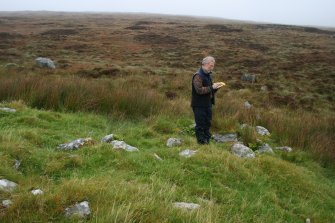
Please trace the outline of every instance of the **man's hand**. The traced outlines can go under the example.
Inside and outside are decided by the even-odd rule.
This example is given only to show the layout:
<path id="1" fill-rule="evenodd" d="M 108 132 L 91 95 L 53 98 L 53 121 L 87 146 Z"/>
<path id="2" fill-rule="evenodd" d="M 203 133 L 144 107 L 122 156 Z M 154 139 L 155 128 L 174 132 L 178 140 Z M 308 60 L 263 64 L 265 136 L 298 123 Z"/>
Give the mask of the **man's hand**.
<path id="1" fill-rule="evenodd" d="M 227 85 L 223 82 L 217 82 L 212 85 L 213 89 L 217 89 L 222 88 L 220 87 Z"/>

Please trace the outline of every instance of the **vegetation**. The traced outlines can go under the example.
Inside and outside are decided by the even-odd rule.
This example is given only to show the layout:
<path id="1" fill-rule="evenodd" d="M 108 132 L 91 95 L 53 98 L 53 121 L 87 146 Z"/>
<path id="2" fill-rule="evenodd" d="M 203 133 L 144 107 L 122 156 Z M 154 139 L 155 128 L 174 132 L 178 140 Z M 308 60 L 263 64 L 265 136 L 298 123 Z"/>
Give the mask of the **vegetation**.
<path id="1" fill-rule="evenodd" d="M 333 222 L 335 205 L 335 156 L 334 75 L 335 45 L 332 31 L 292 26 L 247 24 L 196 18 L 114 14 L 0 13 L 0 95 L 1 107 L 17 108 L 17 113 L 0 112 L 0 179 L 6 178 L 19 184 L 13 193 L 0 192 L 0 200 L 10 199 L 14 202 L 9 209 L 0 208 L 0 222 L 78 222 L 78 219 L 65 219 L 64 208 L 84 200 L 90 201 L 92 213 L 86 222 L 304 222 L 307 217 L 313 222 Z M 214 79 L 226 82 L 228 86 L 218 92 L 214 112 L 212 132 L 217 133 L 238 132 L 241 141 L 253 149 L 260 145 L 258 139 L 272 146 L 291 146 L 294 152 L 288 153 L 277 151 L 274 155 L 260 154 L 253 160 L 240 159 L 230 153 L 231 143 L 213 143 L 205 146 L 197 145 L 192 129 L 193 117 L 190 107 L 191 78 L 201 59 L 210 54 L 217 58 Z M 111 145 L 99 142 L 101 138 L 111 132 L 128 144 L 138 147 L 141 151 L 130 153 L 114 150 Z M 74 151 L 62 151 L 56 148 L 59 144 L 83 137 L 92 137 L 95 143 Z M 39 69 L 33 62 L 37 56 L 49 57 L 56 62 L 56 70 Z M 194 211 L 184 211 L 173 208 L 173 202 L 180 201 L 199 203 L 201 208 Z M 245 123 L 251 126 L 261 125 L 270 130 L 271 136 L 259 137 L 252 128 L 241 129 L 240 125 Z M 168 137 L 180 137 L 184 141 L 181 147 L 168 149 L 165 144 Z M 195 156 L 188 159 L 180 157 L 178 153 L 186 148 L 198 150 Z M 239 78 L 246 72 L 257 74 L 256 83 L 244 82 Z M 34 197 L 29 191 L 34 188 L 41 188 L 46 194 Z M 18 170 L 13 169 L 15 159 L 23 162 Z M 244 101 L 252 102 L 252 109 L 244 108 Z M 153 154 L 158 154 L 164 161 L 157 160 Z"/>

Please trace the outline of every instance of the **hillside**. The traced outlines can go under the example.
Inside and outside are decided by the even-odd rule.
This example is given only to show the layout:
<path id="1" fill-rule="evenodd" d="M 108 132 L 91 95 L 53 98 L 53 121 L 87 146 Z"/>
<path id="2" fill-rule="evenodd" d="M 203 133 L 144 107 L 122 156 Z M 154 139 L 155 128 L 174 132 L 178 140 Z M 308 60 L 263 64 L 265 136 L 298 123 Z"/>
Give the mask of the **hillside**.
<path id="1" fill-rule="evenodd" d="M 334 222 L 335 196 L 335 150 L 335 105 L 335 31 L 320 28 L 264 24 L 251 24 L 233 21 L 205 18 L 179 17 L 143 14 L 110 14 L 43 12 L 0 12 L 0 181 L 5 179 L 18 184 L 14 191 L 0 190 L 0 201 L 12 201 L 8 207 L 3 203 L 0 209 L 0 222 L 79 222 L 77 218 L 64 217 L 66 208 L 79 202 L 88 201 L 91 212 L 84 222 L 304 222 L 309 219 L 313 222 Z M 224 81 L 228 85 L 219 91 L 213 111 L 212 132 L 216 134 L 236 134 L 240 142 L 256 151 L 266 144 L 274 149 L 274 153 L 257 153 L 254 159 L 239 158 L 231 152 L 234 142 L 221 143 L 214 140 L 207 146 L 199 146 L 194 138 L 193 115 L 190 107 L 191 77 L 200 65 L 200 60 L 209 54 L 216 58 L 214 81 Z M 130 152 L 114 149 L 112 144 L 100 141 L 103 137 L 112 133 L 115 140 L 124 141 L 130 150 L 136 147 L 138 151 Z M 61 150 L 58 146 L 80 138 L 90 138 L 84 146 L 75 150 Z M 55 69 L 38 67 L 35 60 L 38 56 L 50 58 L 55 64 Z M 196 210 L 182 210 L 174 206 L 176 202 L 187 202 L 201 205 Z M 170 148 L 165 144 L 170 137 L 181 138 L 182 145 Z M 270 131 L 270 135 L 262 136 L 257 133 L 255 126 L 262 126 Z M 179 155 L 186 149 L 196 151 L 192 157 L 186 158 Z M 292 152 L 279 151 L 275 147 L 291 146 Z M 31 194 L 32 189 L 40 189 L 45 193 L 35 196 Z"/>

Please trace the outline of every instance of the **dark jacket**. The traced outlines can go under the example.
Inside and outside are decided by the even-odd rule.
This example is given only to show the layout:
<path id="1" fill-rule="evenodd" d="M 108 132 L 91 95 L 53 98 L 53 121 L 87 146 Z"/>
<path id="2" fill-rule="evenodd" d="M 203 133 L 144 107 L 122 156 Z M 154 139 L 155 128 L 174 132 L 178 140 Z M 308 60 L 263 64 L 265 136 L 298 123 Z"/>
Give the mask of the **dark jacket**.
<path id="1" fill-rule="evenodd" d="M 211 73 L 207 74 L 204 72 L 202 68 L 201 68 L 193 75 L 192 82 L 192 97 L 191 106 L 194 107 L 210 107 L 215 104 L 215 93 L 217 91 L 212 88 L 212 82 Z M 202 83 L 201 88 L 197 87 L 198 84 L 200 86 L 199 81 Z"/>

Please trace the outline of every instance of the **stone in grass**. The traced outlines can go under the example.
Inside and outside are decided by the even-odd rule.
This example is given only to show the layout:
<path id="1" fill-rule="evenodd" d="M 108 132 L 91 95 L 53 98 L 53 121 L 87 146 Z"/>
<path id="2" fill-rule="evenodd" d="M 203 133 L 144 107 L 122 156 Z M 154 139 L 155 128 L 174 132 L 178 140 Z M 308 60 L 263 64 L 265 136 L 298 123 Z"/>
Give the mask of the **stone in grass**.
<path id="1" fill-rule="evenodd" d="M 13 167 L 17 170 L 18 170 L 21 164 L 21 161 L 17 160 L 15 160 L 15 163 Z"/>
<path id="2" fill-rule="evenodd" d="M 114 140 L 110 142 L 112 143 L 110 144 L 112 144 L 114 149 L 122 149 L 129 152 L 138 151 L 139 151 L 138 148 L 131 146 L 127 144 L 124 141 Z"/>
<path id="3" fill-rule="evenodd" d="M 6 208 L 8 208 L 12 205 L 12 201 L 7 199 L 8 200 L 3 200 L 2 202 L 2 206 Z"/>
<path id="4" fill-rule="evenodd" d="M 176 208 L 187 210 L 194 210 L 200 208 L 200 205 L 198 204 L 192 203 L 180 202 L 176 202 L 172 205 Z"/>
<path id="5" fill-rule="evenodd" d="M 197 151 L 195 150 L 185 149 L 187 150 L 183 150 L 183 151 L 179 153 L 180 156 L 188 158 L 194 156 L 195 155 Z"/>
<path id="6" fill-rule="evenodd" d="M 253 150 L 246 146 L 241 143 L 237 142 L 239 143 L 235 143 L 231 148 L 231 152 L 235 155 L 242 158 L 255 158 L 255 152 L 254 154 Z"/>
<path id="7" fill-rule="evenodd" d="M 1 179 L 0 182 L 0 190 L 7 192 L 12 192 L 17 186 L 17 184 L 13 182 L 6 179 Z"/>
<path id="8" fill-rule="evenodd" d="M 256 132 L 261 135 L 263 136 L 266 135 L 270 135 L 270 132 L 265 128 L 261 126 L 256 126 Z"/>
<path id="9" fill-rule="evenodd" d="M 41 195 L 45 193 L 40 189 L 35 189 L 30 192 L 34 195 Z"/>
<path id="10" fill-rule="evenodd" d="M 17 112 L 16 111 L 16 109 L 5 107 L 1 107 L 0 110 L 3 111 L 13 113 Z"/>
<path id="11" fill-rule="evenodd" d="M 103 142 L 104 142 L 108 143 L 112 141 L 113 141 L 114 137 L 114 135 L 112 134 L 108 134 L 110 135 L 107 135 L 100 140 Z"/>
<path id="12" fill-rule="evenodd" d="M 287 146 L 282 146 L 284 147 L 275 147 L 276 150 L 280 150 L 286 152 L 291 152 L 292 150 L 292 148 Z"/>
<path id="13" fill-rule="evenodd" d="M 83 218 L 88 217 L 91 213 L 90 206 L 89 208 L 89 203 L 88 201 L 84 201 L 80 203 L 77 203 L 74 205 L 66 208 L 65 211 L 65 216 L 68 217 L 72 217 L 77 216 L 75 217 Z"/>
<path id="14" fill-rule="evenodd" d="M 252 107 L 252 106 L 247 100 L 244 104 L 245 109 L 251 109 Z"/>
<path id="15" fill-rule="evenodd" d="M 162 161 L 163 161 L 163 159 L 155 153 L 154 152 L 154 156 L 157 160 Z"/>
<path id="16" fill-rule="evenodd" d="M 230 142 L 235 142 L 239 141 L 237 139 L 237 135 L 236 133 L 233 133 L 229 134 L 222 135 L 218 134 L 214 134 L 213 136 L 213 139 L 217 142 L 221 143 Z"/>
<path id="17" fill-rule="evenodd" d="M 260 153 L 272 153 L 273 154 L 274 153 L 271 147 L 266 143 L 262 145 L 257 151 Z"/>
<path id="18" fill-rule="evenodd" d="M 35 59 L 36 64 L 40 67 L 45 67 L 50 69 L 54 69 L 56 68 L 54 63 L 51 59 L 47 58 L 39 57 Z"/>
<path id="19" fill-rule="evenodd" d="M 182 140 L 178 138 L 169 138 L 167 141 L 166 145 L 169 147 L 181 146 L 180 145 L 182 144 Z"/>
<path id="20" fill-rule="evenodd" d="M 75 140 L 74 140 L 68 143 L 62 144 L 59 145 L 58 148 L 64 150 L 74 150 L 78 149 L 84 145 L 93 143 L 93 139 L 91 138 L 80 138 Z"/>

